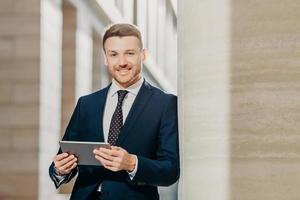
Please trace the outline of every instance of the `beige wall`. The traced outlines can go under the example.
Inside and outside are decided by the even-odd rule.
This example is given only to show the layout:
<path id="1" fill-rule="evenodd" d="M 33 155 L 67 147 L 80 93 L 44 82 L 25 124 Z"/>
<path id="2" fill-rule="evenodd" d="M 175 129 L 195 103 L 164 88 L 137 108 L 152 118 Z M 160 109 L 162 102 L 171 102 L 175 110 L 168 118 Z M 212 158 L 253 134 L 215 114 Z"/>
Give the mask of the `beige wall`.
<path id="1" fill-rule="evenodd" d="M 255 200 L 293 200 L 299 199 L 300 193 L 299 187 L 300 183 L 300 142 L 299 138 L 300 120 L 299 110 L 300 106 L 300 11 L 300 2 L 296 0 L 280 1 L 281 0 L 263 1 L 233 0 L 229 1 L 210 0 L 205 1 L 190 0 L 181 2 L 179 9 L 179 87 L 182 137 L 181 142 L 183 169 L 180 195 L 181 199 L 194 199 L 217 200 L 222 199 Z"/>
<path id="2" fill-rule="evenodd" d="M 39 1 L 35 0 L 31 0 L 26 3 L 20 0 L 4 0 L 0 2 L 0 96 L 0 199 L 36 199 L 38 191 L 38 134 L 39 110 L 38 106 L 39 96 L 39 41 L 40 28 L 39 13 Z"/>
<path id="3" fill-rule="evenodd" d="M 231 47 L 231 99 L 230 103 L 231 151 L 230 171 L 231 183 L 231 199 L 237 199 L 250 200 L 255 199 L 290 200 L 299 199 L 300 195 L 299 187 L 300 183 L 300 142 L 299 138 L 300 122 L 300 14 L 300 4 L 299 0 L 247 1 L 232 0 Z"/>

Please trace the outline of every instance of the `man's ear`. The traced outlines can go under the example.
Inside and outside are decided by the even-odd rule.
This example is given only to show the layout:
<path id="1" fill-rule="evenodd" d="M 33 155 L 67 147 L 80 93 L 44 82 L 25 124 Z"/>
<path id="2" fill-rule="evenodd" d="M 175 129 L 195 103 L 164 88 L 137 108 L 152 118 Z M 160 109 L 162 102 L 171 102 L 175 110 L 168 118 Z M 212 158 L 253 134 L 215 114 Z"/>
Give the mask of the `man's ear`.
<path id="1" fill-rule="evenodd" d="M 107 58 L 105 52 L 105 50 L 102 51 L 104 59 L 104 63 L 107 67 L 108 65 Z"/>
<path id="2" fill-rule="evenodd" d="M 144 62 L 146 60 L 147 56 L 147 49 L 143 48 L 141 53 L 142 55 L 141 54 L 142 58 L 142 62 Z"/>

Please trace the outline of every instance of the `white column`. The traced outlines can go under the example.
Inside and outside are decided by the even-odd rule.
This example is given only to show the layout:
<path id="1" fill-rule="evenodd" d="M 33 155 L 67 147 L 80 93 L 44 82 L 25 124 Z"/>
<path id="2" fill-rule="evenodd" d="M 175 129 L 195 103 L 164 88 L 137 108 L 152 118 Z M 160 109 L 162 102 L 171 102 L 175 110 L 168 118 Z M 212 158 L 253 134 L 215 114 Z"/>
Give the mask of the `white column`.
<path id="1" fill-rule="evenodd" d="M 230 4 L 229 0 L 188 0 L 184 1 L 179 1 L 178 11 L 179 55 L 179 71 L 178 75 L 179 85 L 179 112 L 180 122 L 181 164 L 182 164 L 179 199 L 229 200 L 229 163 L 230 159 L 229 140 L 229 94 L 230 90 L 229 86 L 230 60 L 229 50 L 230 24 L 229 8 Z"/>
<path id="2" fill-rule="evenodd" d="M 132 14 L 134 14 L 133 9 L 134 1 L 132 0 L 122 0 L 124 1 L 123 6 L 123 16 L 126 20 L 127 21 L 131 23 L 133 23 L 133 19 L 134 15 Z"/>
<path id="3" fill-rule="evenodd" d="M 137 25 L 139 28 L 142 34 L 143 41 L 144 45 L 144 47 L 147 47 L 147 36 L 148 38 L 147 31 L 147 19 L 146 15 L 147 11 L 147 1 L 145 0 L 138 0 L 137 3 Z"/>
<path id="4" fill-rule="evenodd" d="M 148 43 L 148 47 L 147 45 L 150 54 L 151 54 L 153 59 L 156 64 L 157 62 L 157 55 L 156 57 L 157 49 L 157 22 L 158 24 L 157 17 L 157 1 L 153 0 L 152 1 L 148 1 L 148 6 L 147 8 L 148 12 L 146 20 L 148 22 L 147 26 L 148 40 L 147 38 Z"/>
<path id="5" fill-rule="evenodd" d="M 48 0 L 41 0 L 41 46 L 40 69 L 40 109 L 39 146 L 39 200 L 49 199 L 56 200 L 68 199 L 68 195 L 58 195 L 53 183 L 50 179 L 48 173 L 48 168 L 52 161 L 53 156 L 57 153 L 58 147 L 58 142 L 61 137 L 60 129 L 61 109 L 61 79 L 62 47 L 62 20 L 61 1 L 59 0 L 52 1 Z"/>
<path id="6" fill-rule="evenodd" d="M 78 98 L 83 95 L 85 95 L 91 92 L 92 90 L 92 79 L 93 49 L 92 32 L 90 24 L 88 23 L 89 21 L 86 17 L 86 13 L 78 7 L 77 17 L 78 21 L 77 20 L 76 42 L 76 97 Z"/>

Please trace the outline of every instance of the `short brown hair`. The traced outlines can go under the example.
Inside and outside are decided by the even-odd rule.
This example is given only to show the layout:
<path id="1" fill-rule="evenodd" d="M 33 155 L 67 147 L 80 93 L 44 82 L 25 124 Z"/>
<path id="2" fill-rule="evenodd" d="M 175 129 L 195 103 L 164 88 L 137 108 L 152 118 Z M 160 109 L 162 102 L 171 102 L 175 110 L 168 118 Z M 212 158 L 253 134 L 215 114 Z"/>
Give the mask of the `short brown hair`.
<path id="1" fill-rule="evenodd" d="M 105 51 L 104 45 L 107 39 L 111 37 L 118 36 L 116 37 L 134 36 L 138 38 L 140 42 L 140 47 L 143 48 L 143 45 L 140 31 L 139 30 L 135 25 L 126 23 L 119 23 L 109 26 L 108 28 L 105 32 L 103 37 L 103 41 L 102 46 L 103 44 L 103 50 Z"/>

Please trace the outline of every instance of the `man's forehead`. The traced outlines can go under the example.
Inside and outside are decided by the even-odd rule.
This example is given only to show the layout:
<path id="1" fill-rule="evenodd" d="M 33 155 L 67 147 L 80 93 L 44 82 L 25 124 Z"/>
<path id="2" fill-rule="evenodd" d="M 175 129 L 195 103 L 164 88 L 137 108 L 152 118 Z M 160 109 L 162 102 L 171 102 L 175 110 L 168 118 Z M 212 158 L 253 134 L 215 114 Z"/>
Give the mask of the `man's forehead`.
<path id="1" fill-rule="evenodd" d="M 138 38 L 134 36 L 126 36 L 122 37 L 116 36 L 112 36 L 114 37 L 109 37 L 105 42 L 105 48 L 107 51 L 126 50 L 133 50 L 140 49 L 140 42 Z"/>

